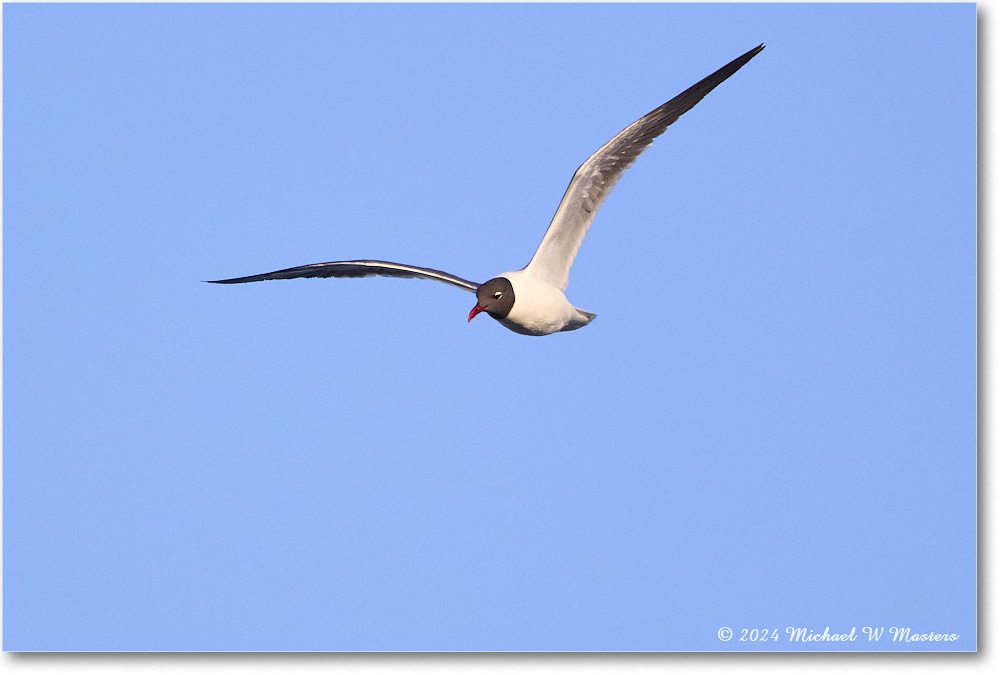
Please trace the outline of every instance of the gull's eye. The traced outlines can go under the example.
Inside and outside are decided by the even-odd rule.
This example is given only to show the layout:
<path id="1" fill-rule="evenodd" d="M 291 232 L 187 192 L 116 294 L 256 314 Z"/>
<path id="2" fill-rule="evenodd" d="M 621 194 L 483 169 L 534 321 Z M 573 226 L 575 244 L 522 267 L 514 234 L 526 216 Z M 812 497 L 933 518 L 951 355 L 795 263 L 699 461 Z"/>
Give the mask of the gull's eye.
<path id="1" fill-rule="evenodd" d="M 500 299 L 502 296 L 502 291 L 496 291 L 493 295 L 494 298 L 496 299 Z"/>

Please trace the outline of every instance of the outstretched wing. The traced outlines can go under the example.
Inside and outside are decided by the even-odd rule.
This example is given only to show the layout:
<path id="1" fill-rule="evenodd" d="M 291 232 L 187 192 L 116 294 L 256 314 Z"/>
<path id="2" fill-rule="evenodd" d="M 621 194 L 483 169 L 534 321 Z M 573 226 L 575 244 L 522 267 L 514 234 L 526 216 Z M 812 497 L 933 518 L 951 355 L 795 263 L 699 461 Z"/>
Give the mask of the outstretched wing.
<path id="1" fill-rule="evenodd" d="M 325 277 L 354 278 L 376 276 L 429 279 L 445 283 L 475 293 L 479 286 L 478 284 L 438 270 L 407 265 L 392 262 L 368 260 L 319 263 L 286 269 L 268 273 L 236 278 L 212 281 L 208 283 L 230 284 L 280 279 Z"/>
<path id="2" fill-rule="evenodd" d="M 526 268 L 544 280 L 563 290 L 567 288 L 569 271 L 585 236 L 598 210 L 624 172 L 652 142 L 683 114 L 689 110 L 713 89 L 737 71 L 764 48 L 763 44 L 747 52 L 627 127 L 603 146 L 579 167 L 572 179 L 539 247 Z"/>

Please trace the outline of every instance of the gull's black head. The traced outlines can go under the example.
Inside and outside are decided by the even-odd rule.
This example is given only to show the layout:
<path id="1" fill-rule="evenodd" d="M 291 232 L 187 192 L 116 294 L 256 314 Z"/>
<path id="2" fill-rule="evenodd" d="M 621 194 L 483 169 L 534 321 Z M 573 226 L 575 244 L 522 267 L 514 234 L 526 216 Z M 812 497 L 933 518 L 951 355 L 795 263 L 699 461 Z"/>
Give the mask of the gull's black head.
<path id="1" fill-rule="evenodd" d="M 503 277 L 497 277 L 486 282 L 477 288 L 477 304 L 471 311 L 469 315 L 469 322 L 479 313 L 485 311 L 492 317 L 496 319 L 502 319 L 507 317 L 511 310 L 515 300 L 513 288 L 509 280 Z"/>

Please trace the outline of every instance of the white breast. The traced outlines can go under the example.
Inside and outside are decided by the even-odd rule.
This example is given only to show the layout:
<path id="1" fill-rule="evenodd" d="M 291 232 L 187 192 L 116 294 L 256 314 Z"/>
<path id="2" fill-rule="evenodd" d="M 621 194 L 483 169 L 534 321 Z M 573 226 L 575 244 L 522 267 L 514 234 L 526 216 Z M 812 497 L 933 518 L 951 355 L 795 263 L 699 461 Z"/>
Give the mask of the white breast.
<path id="1" fill-rule="evenodd" d="M 523 269 L 498 275 L 507 278 L 513 287 L 515 300 L 512 309 L 506 318 L 499 321 L 514 332 L 530 335 L 547 335 L 558 331 L 575 329 L 587 324 L 594 317 L 578 310 L 570 303 L 560 289 L 539 279 L 529 271 Z"/>

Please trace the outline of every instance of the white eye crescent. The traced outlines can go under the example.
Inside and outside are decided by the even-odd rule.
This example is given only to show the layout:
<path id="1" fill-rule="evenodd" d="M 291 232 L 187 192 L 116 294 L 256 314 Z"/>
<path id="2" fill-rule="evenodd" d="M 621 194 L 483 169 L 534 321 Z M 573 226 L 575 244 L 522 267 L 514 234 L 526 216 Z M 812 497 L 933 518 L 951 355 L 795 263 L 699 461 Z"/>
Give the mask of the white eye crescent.
<path id="1" fill-rule="evenodd" d="M 502 296 L 502 292 L 500 291 L 496 291 L 493 296 L 496 299 L 500 299 Z"/>

